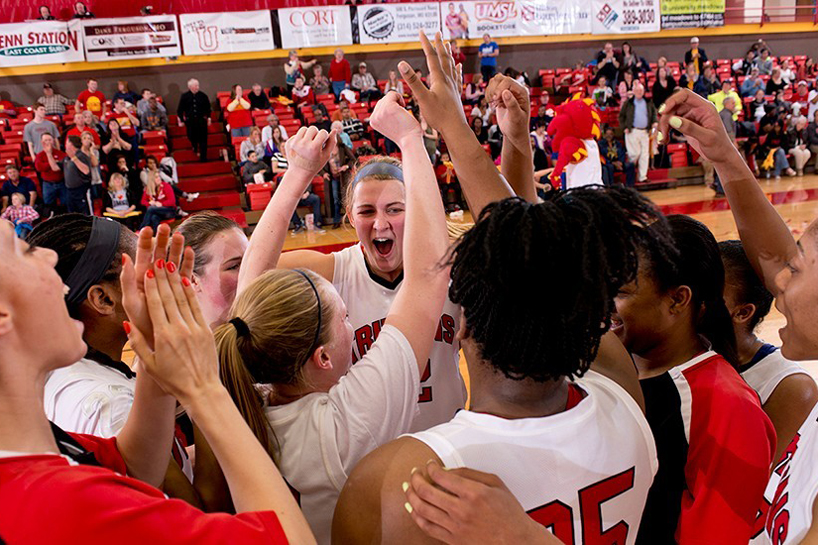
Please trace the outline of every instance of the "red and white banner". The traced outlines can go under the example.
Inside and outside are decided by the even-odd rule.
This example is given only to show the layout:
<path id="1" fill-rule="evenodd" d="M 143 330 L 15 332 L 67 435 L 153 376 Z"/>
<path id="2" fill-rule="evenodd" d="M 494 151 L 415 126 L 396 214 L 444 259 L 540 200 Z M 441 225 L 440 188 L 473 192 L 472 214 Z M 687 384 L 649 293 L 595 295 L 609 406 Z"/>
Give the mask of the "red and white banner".
<path id="1" fill-rule="evenodd" d="M 270 12 L 266 9 L 257 11 L 191 14 L 183 14 L 179 16 L 184 54 L 189 55 L 203 55 L 223 53 L 259 51 L 275 49 Z"/>
<path id="2" fill-rule="evenodd" d="M 440 17 L 442 22 L 444 39 L 479 39 L 483 34 L 488 34 L 493 37 L 514 36 L 519 35 L 519 10 L 517 4 L 514 0 L 501 0 L 497 1 L 456 2 L 446 2 L 440 3 Z"/>
<path id="3" fill-rule="evenodd" d="M 57 21 L 34 21 L 0 25 L 0 67 L 52 64 L 57 63 L 80 62 L 84 60 L 81 33 L 81 25 L 79 20 L 72 20 L 67 22 Z"/>
<path id="4" fill-rule="evenodd" d="M 597 34 L 660 32 L 660 9 L 659 0 L 592 0 L 591 4 L 592 16 L 592 33 Z"/>
<path id="5" fill-rule="evenodd" d="M 424 31 L 430 37 L 440 30 L 440 23 L 439 4 L 435 2 L 413 2 L 415 3 L 361 5 L 357 7 L 360 44 L 407 42 L 417 42 L 420 29 Z"/>
<path id="6" fill-rule="evenodd" d="M 104 61 L 160 57 L 173 57 L 181 55 L 181 48 L 176 15 L 158 15 L 154 16 L 110 19 L 86 19 L 82 21 L 84 46 L 87 61 Z"/>
<path id="7" fill-rule="evenodd" d="M 352 44 L 351 14 L 349 6 L 317 6 L 313 7 L 286 8 L 278 10 L 279 22 L 281 32 L 282 46 L 286 49 L 321 46 L 346 45 Z"/>

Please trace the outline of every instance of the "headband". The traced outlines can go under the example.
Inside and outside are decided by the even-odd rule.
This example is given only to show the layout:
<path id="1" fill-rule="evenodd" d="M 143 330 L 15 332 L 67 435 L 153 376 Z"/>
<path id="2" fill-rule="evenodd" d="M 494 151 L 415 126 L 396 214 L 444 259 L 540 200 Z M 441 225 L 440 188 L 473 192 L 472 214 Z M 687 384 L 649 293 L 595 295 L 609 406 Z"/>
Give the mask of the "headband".
<path id="1" fill-rule="evenodd" d="M 403 183 L 404 181 L 402 168 L 398 166 L 387 162 L 376 161 L 367 163 L 365 166 L 358 171 L 352 183 L 353 186 L 366 177 L 380 175 L 387 176 Z"/>
<path id="2" fill-rule="evenodd" d="M 322 318 L 321 301 L 319 293 L 312 279 L 304 271 L 297 269 L 293 269 L 305 278 L 314 292 L 317 301 L 318 313 L 317 312 L 318 321 L 312 345 L 308 353 L 308 359 L 318 347 L 319 338 L 322 322 Z"/>
<path id="3" fill-rule="evenodd" d="M 239 317 L 236 317 L 228 321 L 235 327 L 238 337 L 249 336 L 250 334 L 249 326 Z"/>
<path id="4" fill-rule="evenodd" d="M 88 289 L 101 280 L 110 267 L 119 246 L 120 232 L 120 225 L 113 220 L 101 217 L 93 217 L 91 235 L 76 266 L 75 266 L 64 283 L 70 288 L 65 300 L 69 304 L 78 304 L 86 298 Z"/>

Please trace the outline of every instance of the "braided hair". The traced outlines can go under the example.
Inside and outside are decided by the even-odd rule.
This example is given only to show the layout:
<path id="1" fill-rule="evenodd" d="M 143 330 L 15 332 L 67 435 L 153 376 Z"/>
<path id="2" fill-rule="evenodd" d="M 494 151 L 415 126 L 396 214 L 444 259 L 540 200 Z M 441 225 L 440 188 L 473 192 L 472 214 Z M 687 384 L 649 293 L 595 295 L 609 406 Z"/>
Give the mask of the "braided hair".
<path id="1" fill-rule="evenodd" d="M 614 297 L 621 286 L 636 277 L 639 248 L 650 240 L 655 247 L 670 247 L 671 241 L 665 220 L 652 203 L 631 189 L 595 187 L 548 193 L 543 203 L 532 204 L 515 197 L 489 204 L 482 212 L 474 228 L 463 235 L 450 256 L 451 272 L 450 299 L 462 306 L 470 336 L 478 345 L 482 358 L 509 379 L 543 381 L 583 375 L 596 356 L 601 336 L 609 329 Z M 547 289 L 546 280 L 559 275 L 557 289 Z"/>
<path id="2" fill-rule="evenodd" d="M 774 298 L 754 270 L 743 248 L 741 241 L 737 240 L 727 240 L 719 243 L 719 248 L 725 269 L 726 277 L 732 285 L 736 286 L 736 296 L 739 304 L 753 304 L 756 310 L 747 324 L 748 331 L 752 333 L 770 311 Z"/>

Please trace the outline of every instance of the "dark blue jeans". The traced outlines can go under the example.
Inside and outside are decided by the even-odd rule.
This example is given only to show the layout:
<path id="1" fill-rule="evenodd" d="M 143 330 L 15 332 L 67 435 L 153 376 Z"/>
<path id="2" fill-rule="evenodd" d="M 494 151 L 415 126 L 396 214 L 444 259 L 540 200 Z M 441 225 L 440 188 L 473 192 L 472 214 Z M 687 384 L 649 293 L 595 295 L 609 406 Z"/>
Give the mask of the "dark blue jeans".
<path id="1" fill-rule="evenodd" d="M 68 188 L 67 191 L 68 197 L 67 206 L 68 212 L 81 213 L 79 214 L 91 215 L 91 211 L 89 208 L 88 193 L 90 189 L 90 184 L 77 188 Z"/>
<path id="2" fill-rule="evenodd" d="M 151 227 L 155 232 L 158 226 L 163 220 L 172 219 L 176 217 L 176 207 L 148 207 L 144 215 L 142 224 L 140 228 Z"/>
<path id="3" fill-rule="evenodd" d="M 320 207 L 321 203 L 320 198 L 316 195 L 311 193 L 304 199 L 299 200 L 298 207 L 311 207 L 314 218 L 315 225 L 318 226 L 322 225 L 322 217 Z M 291 220 L 296 227 L 300 227 L 304 224 L 298 215 L 297 210 L 293 212 Z"/>
<path id="4" fill-rule="evenodd" d="M 338 225 L 341 221 L 341 179 L 332 179 L 330 183 L 331 187 L 331 191 L 330 193 L 332 202 L 331 207 L 332 209 L 327 212 L 332 213 L 333 223 Z"/>
<path id="5" fill-rule="evenodd" d="M 617 170 L 611 161 L 602 165 L 602 172 L 603 184 L 606 186 L 610 186 L 614 185 L 614 174 Z M 626 187 L 634 187 L 635 183 L 635 171 L 634 164 L 630 162 L 625 162 L 623 165 L 626 178 Z"/>

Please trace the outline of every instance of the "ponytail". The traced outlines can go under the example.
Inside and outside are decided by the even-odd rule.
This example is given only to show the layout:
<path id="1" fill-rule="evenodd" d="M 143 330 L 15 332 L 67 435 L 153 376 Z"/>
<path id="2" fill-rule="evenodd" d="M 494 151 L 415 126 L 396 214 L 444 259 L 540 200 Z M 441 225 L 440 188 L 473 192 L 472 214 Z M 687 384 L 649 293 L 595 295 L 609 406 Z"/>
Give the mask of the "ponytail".
<path id="1" fill-rule="evenodd" d="M 711 342 L 713 350 L 719 354 L 734 367 L 738 367 L 739 359 L 732 319 L 724 302 L 723 296 L 719 295 L 711 300 L 702 302 L 702 312 L 697 325 L 697 331 Z"/>

